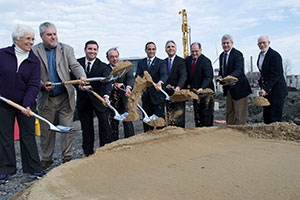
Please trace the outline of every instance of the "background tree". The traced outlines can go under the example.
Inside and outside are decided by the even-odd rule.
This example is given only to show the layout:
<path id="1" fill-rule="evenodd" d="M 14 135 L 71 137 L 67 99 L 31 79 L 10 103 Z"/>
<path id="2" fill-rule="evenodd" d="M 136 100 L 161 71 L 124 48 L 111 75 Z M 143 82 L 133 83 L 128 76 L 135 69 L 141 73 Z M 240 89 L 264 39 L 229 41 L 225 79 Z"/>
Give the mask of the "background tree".
<path id="1" fill-rule="evenodd" d="M 292 68 L 292 64 L 290 60 L 288 59 L 284 59 L 283 64 L 284 76 L 287 77 L 287 75 L 291 73 Z"/>

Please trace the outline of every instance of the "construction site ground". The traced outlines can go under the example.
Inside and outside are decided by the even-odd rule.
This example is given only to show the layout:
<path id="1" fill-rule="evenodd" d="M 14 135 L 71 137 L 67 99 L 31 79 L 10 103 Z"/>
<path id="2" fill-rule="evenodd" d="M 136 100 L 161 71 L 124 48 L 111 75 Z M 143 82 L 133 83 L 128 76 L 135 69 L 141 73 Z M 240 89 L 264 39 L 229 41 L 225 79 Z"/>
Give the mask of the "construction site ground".
<path id="1" fill-rule="evenodd" d="M 130 138 L 117 141 L 97 150 L 96 154 L 87 158 L 83 158 L 81 146 L 81 134 L 74 135 L 74 160 L 61 166 L 59 141 L 58 139 L 54 159 L 54 163 L 48 171 L 48 173 L 42 180 L 27 182 L 23 177 L 20 166 L 20 159 L 18 159 L 18 173 L 6 184 L 0 186 L 1 199 L 13 198 L 11 199 L 300 199 L 300 146 L 299 142 L 300 130 L 298 124 L 300 104 L 298 92 L 290 92 L 286 105 L 283 120 L 290 123 L 277 123 L 269 125 L 262 125 L 262 109 L 249 103 L 249 118 L 248 123 L 254 125 L 242 126 L 225 126 L 221 123 L 217 126 L 208 128 L 194 128 L 193 115 L 191 102 L 187 102 L 186 129 L 171 127 L 148 133 L 142 133 L 142 125 L 141 121 L 134 122 L 136 136 Z M 219 103 L 220 109 L 215 114 L 215 120 L 225 120 L 225 102 L 222 95 L 216 95 L 216 99 Z M 18 142 L 16 142 L 17 155 L 19 155 Z M 80 126 L 77 120 L 75 125 Z M 96 147 L 99 142 L 96 138 Z"/>

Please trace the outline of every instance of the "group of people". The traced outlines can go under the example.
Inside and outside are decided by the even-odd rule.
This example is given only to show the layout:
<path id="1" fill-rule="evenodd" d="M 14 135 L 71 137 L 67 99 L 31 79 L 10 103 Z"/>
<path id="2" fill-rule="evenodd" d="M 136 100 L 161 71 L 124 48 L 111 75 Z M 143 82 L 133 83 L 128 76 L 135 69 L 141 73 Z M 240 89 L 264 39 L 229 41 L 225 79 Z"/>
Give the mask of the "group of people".
<path id="1" fill-rule="evenodd" d="M 56 132 L 50 130 L 46 123 L 41 122 L 41 161 L 40 159 L 35 138 L 34 117 L 29 117 L 31 112 L 37 109 L 37 113 L 52 123 L 56 121 L 61 125 L 71 127 L 73 123 L 74 112 L 77 107 L 82 130 L 82 146 L 84 154 L 88 156 L 94 153 L 94 113 L 98 120 L 100 146 L 119 139 L 118 122 L 114 118 L 106 104 L 110 103 L 120 113 L 127 111 L 127 99 L 133 90 L 135 77 L 132 69 L 122 76 L 111 82 L 94 81 L 89 83 L 88 91 L 91 89 L 103 98 L 105 103 L 100 102 L 92 93 L 87 91 L 87 78 L 98 77 L 107 77 L 115 66 L 120 62 L 118 49 L 114 48 L 109 49 L 106 53 L 108 65 L 97 58 L 99 46 L 95 40 L 87 41 L 84 47 L 85 56 L 76 60 L 72 47 L 58 41 L 57 31 L 55 25 L 49 22 L 45 22 L 40 25 L 39 30 L 42 42 L 34 46 L 34 32 L 30 26 L 18 25 L 12 34 L 13 45 L 6 48 L 0 49 L 0 95 L 9 99 L 27 109 L 20 111 L 0 101 L 0 180 L 3 184 L 10 176 L 16 173 L 16 164 L 13 133 L 14 121 L 16 116 L 20 129 L 20 141 L 23 172 L 36 177 L 42 177 L 45 171 L 53 162 L 53 155 L 55 146 Z M 197 42 L 191 44 L 191 55 L 184 59 L 176 55 L 176 43 L 171 40 L 166 42 L 165 49 L 168 56 L 163 60 L 156 57 L 156 46 L 154 42 L 148 42 L 145 46 L 146 57 L 138 62 L 136 76 L 143 77 L 144 71 L 148 71 L 153 80 L 154 84 L 146 89 L 142 96 L 142 107 L 148 115 L 154 114 L 165 119 L 165 107 L 167 112 L 167 123 L 172 126 L 185 127 L 185 102 L 174 102 L 165 100 L 165 96 L 159 89 L 163 89 L 170 95 L 182 89 L 188 89 L 200 92 L 207 88 L 214 90 L 212 62 L 202 52 L 201 44 Z M 247 103 L 251 89 L 244 72 L 244 63 L 243 54 L 233 47 L 233 38 L 227 34 L 221 38 L 223 50 L 219 58 L 219 77 L 223 78 L 229 75 L 236 77 L 239 81 L 232 85 L 224 85 L 223 90 L 226 100 L 226 123 L 237 125 L 245 124 L 247 119 Z M 282 60 L 280 55 L 269 47 L 270 42 L 267 36 L 260 36 L 258 40 L 258 45 L 261 51 L 257 63 L 261 76 L 259 83 L 261 89 L 260 94 L 268 99 L 271 105 L 264 108 L 264 122 L 269 123 L 282 120 L 282 112 L 287 91 L 286 84 L 283 75 Z M 201 96 L 200 101 L 193 100 L 195 127 L 212 126 L 214 121 L 214 99 L 211 95 L 209 98 Z M 72 134 L 60 134 L 61 141 L 62 163 L 72 160 Z M 124 122 L 124 134 L 126 138 L 134 135 L 134 128 L 132 122 Z M 53 86 L 52 83 L 68 81 L 72 79 L 80 79 L 80 84 L 75 86 L 67 85 Z M 143 123 L 144 131 L 152 130 L 153 126 Z M 75 90 L 77 90 L 77 102 L 75 98 Z"/>

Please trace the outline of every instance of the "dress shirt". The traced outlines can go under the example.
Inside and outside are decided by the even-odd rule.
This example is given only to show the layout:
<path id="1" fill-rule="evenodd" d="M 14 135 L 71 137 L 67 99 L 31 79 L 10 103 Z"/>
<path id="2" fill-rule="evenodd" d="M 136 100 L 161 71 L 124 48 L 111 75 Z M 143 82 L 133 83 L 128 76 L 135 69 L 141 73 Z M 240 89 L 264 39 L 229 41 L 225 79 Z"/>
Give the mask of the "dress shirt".
<path id="1" fill-rule="evenodd" d="M 92 63 L 90 64 L 90 68 L 89 72 L 93 71 L 92 70 L 93 63 L 94 63 L 96 59 L 91 60 L 93 61 L 88 61 L 86 57 L 85 60 L 85 71 L 87 71 L 88 62 Z"/>
<path id="2" fill-rule="evenodd" d="M 260 52 L 259 56 L 258 67 L 260 71 L 262 69 L 262 65 L 266 54 L 268 50 L 267 48 L 267 50 L 263 52 L 263 51 Z"/>

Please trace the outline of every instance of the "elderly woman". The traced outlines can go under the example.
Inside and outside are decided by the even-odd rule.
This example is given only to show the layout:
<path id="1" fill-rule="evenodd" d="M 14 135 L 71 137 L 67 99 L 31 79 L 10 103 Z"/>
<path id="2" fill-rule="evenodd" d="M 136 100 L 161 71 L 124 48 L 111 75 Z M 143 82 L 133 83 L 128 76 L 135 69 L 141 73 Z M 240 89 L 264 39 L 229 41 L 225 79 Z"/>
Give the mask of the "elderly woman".
<path id="1" fill-rule="evenodd" d="M 18 25 L 12 33 L 13 45 L 6 48 L 0 49 L 0 95 L 21 105 L 27 109 L 23 113 L 3 102 L 0 102 L 0 184 L 5 183 L 10 175 L 16 174 L 16 161 L 14 145 L 14 122 L 16 116 L 20 130 L 20 144 L 23 172 L 24 173 L 28 173 L 37 179 L 43 175 L 35 138 L 35 120 L 33 117 L 29 117 L 29 112 L 37 106 L 35 100 L 40 88 L 40 64 L 39 60 L 32 51 L 31 48 L 34 42 L 34 33 L 32 28 L 24 25 Z"/>

